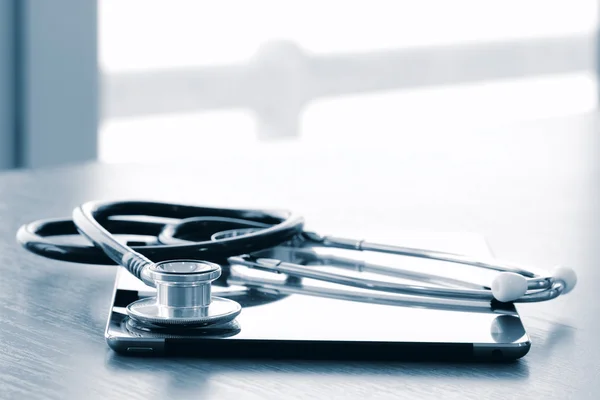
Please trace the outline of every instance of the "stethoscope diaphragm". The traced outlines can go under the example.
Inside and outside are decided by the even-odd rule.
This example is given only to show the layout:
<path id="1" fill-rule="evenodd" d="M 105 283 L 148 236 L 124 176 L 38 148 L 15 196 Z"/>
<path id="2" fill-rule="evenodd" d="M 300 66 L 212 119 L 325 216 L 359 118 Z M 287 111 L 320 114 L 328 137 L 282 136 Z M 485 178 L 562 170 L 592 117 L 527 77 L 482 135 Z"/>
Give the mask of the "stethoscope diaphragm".
<path id="1" fill-rule="evenodd" d="M 211 282 L 217 279 L 221 274 L 221 266 L 210 262 L 191 260 L 179 260 L 175 261 L 168 261 L 150 265 L 147 270 L 148 277 L 156 284 L 156 297 L 148 297 L 129 304 L 126 308 L 129 317 L 143 324 L 162 326 L 203 326 L 227 323 L 235 318 L 241 311 L 241 306 L 235 301 L 211 295 Z"/>

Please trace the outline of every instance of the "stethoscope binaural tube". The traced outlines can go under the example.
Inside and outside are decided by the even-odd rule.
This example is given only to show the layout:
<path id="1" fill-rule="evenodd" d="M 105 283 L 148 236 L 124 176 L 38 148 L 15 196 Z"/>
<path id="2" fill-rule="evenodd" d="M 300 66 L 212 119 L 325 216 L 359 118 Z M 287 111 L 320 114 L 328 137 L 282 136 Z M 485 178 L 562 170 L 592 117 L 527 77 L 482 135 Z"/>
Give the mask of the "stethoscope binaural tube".
<path id="1" fill-rule="evenodd" d="M 400 288 L 391 286 L 383 282 L 370 282 L 379 290 L 395 292 L 399 289 L 409 294 L 439 297 L 452 297 L 470 299 L 491 300 L 495 299 L 502 302 L 528 302 L 547 301 L 569 292 L 573 289 L 577 281 L 576 275 L 573 269 L 562 266 L 556 267 L 551 276 L 540 276 L 524 268 L 495 260 L 483 260 L 464 255 L 425 249 L 418 249 L 392 245 L 372 243 L 365 240 L 358 240 L 304 233 L 313 241 L 319 243 L 325 247 L 377 252 L 395 255 L 415 257 L 467 265 L 499 272 L 492 284 L 490 290 L 456 289 L 449 291 L 443 288 L 438 290 L 411 285 L 406 285 Z"/>
<path id="2" fill-rule="evenodd" d="M 426 297 L 433 297 L 460 300 L 514 302 L 530 302 L 550 300 L 570 291 L 575 284 L 576 278 L 571 269 L 558 268 L 552 277 L 536 277 L 529 280 L 522 275 L 512 272 L 501 272 L 495 279 L 490 289 L 481 289 L 446 287 L 442 286 L 437 287 L 400 283 L 389 281 L 353 277 L 342 274 L 312 269 L 302 265 L 269 258 L 261 258 L 248 255 L 230 257 L 229 261 L 232 266 L 242 266 L 268 272 L 272 272 L 300 278 L 313 279 L 372 291 Z M 530 290 L 530 286 L 535 289 Z"/>

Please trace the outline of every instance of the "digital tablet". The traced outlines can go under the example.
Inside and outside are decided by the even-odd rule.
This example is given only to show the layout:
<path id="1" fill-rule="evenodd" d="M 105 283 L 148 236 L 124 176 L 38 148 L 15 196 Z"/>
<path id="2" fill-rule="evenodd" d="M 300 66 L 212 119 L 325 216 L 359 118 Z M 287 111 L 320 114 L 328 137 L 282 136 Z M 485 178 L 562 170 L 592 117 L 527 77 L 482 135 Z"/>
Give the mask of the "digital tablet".
<path id="1" fill-rule="evenodd" d="M 281 274 L 265 273 L 238 266 L 223 266 L 223 276 L 213 286 L 213 295 L 227 297 L 238 301 L 243 307 L 241 314 L 231 323 L 205 327 L 172 328 L 142 325 L 127 317 L 126 306 L 135 300 L 154 295 L 154 289 L 145 285 L 120 266 L 118 270 L 105 335 L 108 345 L 118 353 L 142 356 L 160 356 L 179 355 L 209 358 L 322 359 L 383 360 L 513 360 L 524 356 L 529 351 L 530 341 L 516 309 L 512 304 L 437 300 L 355 289 L 346 286 L 305 279 L 291 279 Z M 400 271 L 423 271 L 451 279 L 463 279 L 485 287 L 491 282 L 494 272 L 444 262 L 406 257 L 353 252 L 336 249 L 314 249 L 322 255 L 331 252 L 337 256 L 356 258 L 358 266 L 368 263 L 396 268 Z M 401 239 L 411 247 L 431 248 L 482 257 L 491 257 L 486 241 L 476 234 L 413 234 Z M 352 270 L 345 266 L 311 264 L 305 267 L 341 271 L 359 277 L 371 274 L 358 267 Z M 403 281 L 408 280 L 390 275 L 382 278 Z"/>

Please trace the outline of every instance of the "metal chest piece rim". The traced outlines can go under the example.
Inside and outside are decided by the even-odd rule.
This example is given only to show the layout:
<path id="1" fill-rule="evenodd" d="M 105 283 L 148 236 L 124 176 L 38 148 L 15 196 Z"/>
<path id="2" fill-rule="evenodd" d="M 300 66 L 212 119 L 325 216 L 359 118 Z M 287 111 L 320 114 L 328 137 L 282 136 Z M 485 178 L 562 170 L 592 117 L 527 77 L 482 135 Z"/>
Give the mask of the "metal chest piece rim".
<path id="1" fill-rule="evenodd" d="M 128 316 L 140 323 L 162 326 L 206 326 L 227 323 L 236 318 L 241 313 L 241 306 L 235 301 L 223 298 L 211 296 L 211 282 L 217 279 L 221 274 L 221 266 L 210 262 L 194 260 L 175 260 L 173 261 L 166 261 L 149 266 L 148 275 L 154 281 L 157 293 L 155 297 L 146 298 L 133 302 L 126 307 Z"/>

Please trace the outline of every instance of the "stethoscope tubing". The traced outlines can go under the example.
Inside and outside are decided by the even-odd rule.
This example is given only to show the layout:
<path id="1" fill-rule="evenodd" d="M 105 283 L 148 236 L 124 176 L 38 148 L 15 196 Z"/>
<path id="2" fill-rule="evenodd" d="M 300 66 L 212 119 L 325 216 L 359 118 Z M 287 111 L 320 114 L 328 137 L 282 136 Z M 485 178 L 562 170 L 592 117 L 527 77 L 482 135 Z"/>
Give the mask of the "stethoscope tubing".
<path id="1" fill-rule="evenodd" d="M 17 233 L 17 240 L 28 250 L 38 255 L 57 260 L 89 264 L 113 265 L 121 263 L 112 257 L 123 258 L 108 255 L 98 243 L 107 245 L 107 240 L 122 253 L 127 249 L 122 249 L 121 244 L 107 238 L 113 234 L 126 234 L 159 236 L 165 227 L 173 229 L 170 225 L 163 222 L 145 221 L 117 218 L 127 216 L 143 216 L 176 219 L 181 220 L 201 215 L 206 219 L 214 218 L 249 221 L 268 226 L 259 232 L 241 237 L 226 239 L 217 242 L 210 239 L 196 242 L 180 241 L 176 244 L 152 243 L 126 246 L 132 250 L 155 262 L 186 258 L 200 258 L 207 261 L 224 262 L 231 255 L 250 253 L 279 245 L 297 235 L 303 231 L 304 222 L 302 218 L 283 211 L 238 210 L 178 205 L 138 201 L 125 202 L 89 202 L 75 209 L 74 219 L 48 219 L 36 221 L 22 226 Z M 95 244 L 72 244 L 58 243 L 49 239 L 54 236 L 73 235 L 83 233 Z M 108 248 L 110 254 L 114 249 Z"/>

